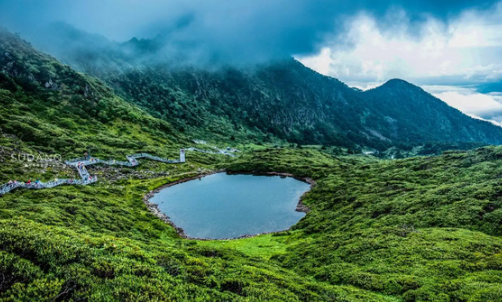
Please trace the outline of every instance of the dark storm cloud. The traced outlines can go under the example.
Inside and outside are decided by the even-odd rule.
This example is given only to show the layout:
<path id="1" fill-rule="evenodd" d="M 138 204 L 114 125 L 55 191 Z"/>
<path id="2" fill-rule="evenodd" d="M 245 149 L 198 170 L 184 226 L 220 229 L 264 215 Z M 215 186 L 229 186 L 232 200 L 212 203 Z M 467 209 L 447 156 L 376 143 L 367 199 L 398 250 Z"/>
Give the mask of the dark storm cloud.
<path id="1" fill-rule="evenodd" d="M 446 19 L 468 8 L 485 8 L 497 1 L 439 0 L 384 0 L 380 1 L 368 0 L 239 0 L 218 0 L 212 1 L 176 0 L 170 1 L 146 0 L 0 0 L 0 23 L 29 37 L 37 33 L 37 29 L 49 22 L 62 21 L 89 32 L 100 34 L 117 41 L 125 41 L 135 36 L 139 38 L 151 38 L 161 34 L 169 52 L 188 52 L 194 56 L 216 56 L 220 60 L 239 60 L 243 58 L 266 59 L 275 57 L 314 53 L 326 38 L 336 36 L 338 30 L 342 30 L 342 22 L 345 17 L 364 11 L 378 18 L 385 15 L 389 10 L 404 9 L 412 22 L 419 22 L 429 15 L 439 19 Z M 380 26 L 392 28 L 392 21 L 383 17 Z"/>

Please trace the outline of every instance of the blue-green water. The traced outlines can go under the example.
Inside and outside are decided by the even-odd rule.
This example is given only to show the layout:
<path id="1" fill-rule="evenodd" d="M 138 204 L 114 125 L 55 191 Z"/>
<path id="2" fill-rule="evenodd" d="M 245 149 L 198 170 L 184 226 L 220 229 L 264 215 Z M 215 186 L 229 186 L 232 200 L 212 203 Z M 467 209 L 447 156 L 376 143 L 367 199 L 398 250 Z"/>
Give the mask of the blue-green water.
<path id="1" fill-rule="evenodd" d="M 299 221 L 306 214 L 294 211 L 302 194 L 310 189 L 309 185 L 293 178 L 282 178 L 278 176 L 230 175 L 219 173 L 205 177 L 165 188 L 155 195 L 150 201 L 159 205 L 159 209 L 168 216 L 175 225 L 182 228 L 189 237 L 212 239 L 232 238 L 249 235 L 286 230 Z"/>

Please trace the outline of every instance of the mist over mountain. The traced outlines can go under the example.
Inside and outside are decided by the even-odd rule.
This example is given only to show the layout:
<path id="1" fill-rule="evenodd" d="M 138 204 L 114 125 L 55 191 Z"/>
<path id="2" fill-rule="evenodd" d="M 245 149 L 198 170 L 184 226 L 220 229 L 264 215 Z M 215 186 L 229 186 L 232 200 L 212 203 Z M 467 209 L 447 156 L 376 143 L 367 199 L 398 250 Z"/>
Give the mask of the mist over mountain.
<path id="1" fill-rule="evenodd" d="M 238 66 L 215 64 L 210 65 L 188 64 L 181 59 L 162 55 L 166 44 L 162 36 L 151 39 L 132 39 L 123 43 L 112 42 L 101 36 L 90 34 L 63 23 L 56 23 L 46 28 L 51 34 L 51 39 L 42 43 L 34 42 L 63 62 L 82 72 L 99 78 L 107 83 L 123 98 L 146 109 L 154 116 L 169 122 L 179 130 L 207 138 L 216 135 L 227 139 L 263 136 L 274 137 L 302 144 L 340 145 L 354 148 L 369 147 L 383 150 L 396 145 L 412 146 L 429 142 L 471 142 L 493 144 L 502 143 L 502 129 L 490 123 L 470 118 L 419 88 L 401 80 L 393 80 L 378 88 L 364 92 L 349 87 L 336 79 L 321 75 L 291 58 L 276 59 L 265 63 L 249 63 Z"/>
<path id="2" fill-rule="evenodd" d="M 372 15 L 379 19 L 378 26 L 391 35 L 393 31 L 394 12 L 404 12 L 398 16 L 410 20 L 409 33 L 419 37 L 419 25 L 431 18 L 445 20 L 466 9 L 473 7 L 481 9 L 490 7 L 497 1 L 487 0 L 473 2 L 467 0 L 448 2 L 426 0 L 420 1 L 387 0 L 375 2 L 366 0 L 344 1 L 331 1 L 327 0 L 313 1 L 304 0 L 294 1 L 279 0 L 275 1 L 236 1 L 221 0 L 208 2 L 200 0 L 182 1 L 128 1 L 127 6 L 118 0 L 99 1 L 95 0 L 87 1 L 82 0 L 70 1 L 59 0 L 49 1 L 3 0 L 0 4 L 0 24 L 6 26 L 12 31 L 20 32 L 30 40 L 38 38 L 50 39 L 51 33 L 40 29 L 52 22 L 66 22 L 86 31 L 100 34 L 114 41 L 124 42 L 136 37 L 141 40 L 159 37 L 163 40 L 162 55 L 180 57 L 191 63 L 207 64 L 215 61 L 230 64 L 240 64 L 244 62 L 266 62 L 273 59 L 316 53 L 328 41 L 334 41 L 341 47 L 351 47 L 350 41 L 337 38 L 340 33 L 345 31 L 344 23 L 349 16 L 360 13 Z"/>

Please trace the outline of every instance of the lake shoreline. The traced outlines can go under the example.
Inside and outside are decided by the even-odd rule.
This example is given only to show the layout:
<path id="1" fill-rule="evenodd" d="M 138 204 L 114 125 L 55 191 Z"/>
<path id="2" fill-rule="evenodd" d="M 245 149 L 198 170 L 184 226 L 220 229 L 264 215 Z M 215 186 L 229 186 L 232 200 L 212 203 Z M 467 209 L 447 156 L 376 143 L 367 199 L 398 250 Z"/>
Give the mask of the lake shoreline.
<path id="1" fill-rule="evenodd" d="M 202 178 L 207 176 L 225 172 L 229 175 L 236 175 L 238 174 L 262 176 L 270 176 L 291 177 L 306 183 L 310 185 L 309 190 L 302 194 L 297 204 L 295 211 L 300 212 L 307 213 L 311 210 L 307 206 L 303 204 L 303 200 L 306 195 L 316 184 L 314 179 L 306 177 L 299 177 L 290 173 L 276 172 L 266 172 L 244 171 L 240 172 L 232 171 L 230 172 L 223 169 L 201 173 L 195 176 L 180 179 L 176 181 L 162 185 L 150 191 L 143 196 L 143 201 L 149 211 L 164 222 L 172 226 L 178 235 L 180 237 L 184 239 L 205 241 L 222 240 L 232 240 L 249 238 L 261 235 L 272 234 L 288 231 L 291 229 L 289 228 L 284 230 L 271 232 L 267 232 L 251 235 L 245 235 L 237 237 L 228 238 L 214 239 L 191 237 L 184 232 L 183 228 L 179 227 L 171 221 L 169 216 L 164 213 L 158 208 L 158 204 L 149 201 L 151 198 L 162 190 L 169 187 L 186 182 Z"/>

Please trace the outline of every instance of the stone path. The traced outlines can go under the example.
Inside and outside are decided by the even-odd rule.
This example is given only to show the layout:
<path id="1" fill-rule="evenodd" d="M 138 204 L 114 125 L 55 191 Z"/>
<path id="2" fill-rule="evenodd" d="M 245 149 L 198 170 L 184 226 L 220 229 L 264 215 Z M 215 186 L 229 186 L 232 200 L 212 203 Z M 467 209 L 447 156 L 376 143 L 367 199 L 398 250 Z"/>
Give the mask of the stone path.
<path id="1" fill-rule="evenodd" d="M 142 158 L 146 158 L 157 161 L 172 164 L 181 163 L 185 163 L 185 149 L 180 149 L 180 158 L 175 160 L 163 158 L 144 153 L 140 153 L 126 156 L 127 161 L 105 160 L 91 157 L 89 158 L 76 158 L 65 161 L 65 164 L 74 167 L 78 172 L 81 178 L 82 179 L 57 179 L 47 182 L 35 181 L 37 182 L 10 182 L 6 184 L 0 185 L 0 196 L 18 188 L 37 189 L 52 188 L 61 185 L 86 185 L 94 183 L 98 180 L 96 175 L 92 176 L 85 167 L 88 166 L 97 164 L 114 165 L 133 167 L 138 165 L 138 159 Z M 225 150 L 217 149 L 219 151 L 208 151 L 196 148 L 189 148 L 186 150 L 216 154 L 222 154 L 234 157 L 235 155 Z"/>
<path id="2" fill-rule="evenodd" d="M 126 156 L 128 161 L 104 160 L 97 158 L 89 157 L 91 158 L 76 158 L 65 161 L 65 164 L 74 167 L 78 172 L 81 178 L 82 179 L 58 179 L 47 182 L 35 181 L 37 182 L 18 182 L 16 181 L 7 183 L 0 186 L 0 196 L 18 188 L 39 189 L 52 188 L 61 185 L 86 185 L 97 182 L 97 175 L 92 176 L 85 167 L 88 166 L 97 164 L 118 165 L 132 167 L 136 166 L 139 164 L 137 159 L 142 158 L 146 158 L 157 161 L 167 163 L 181 163 L 185 162 L 185 151 L 183 148 L 180 152 L 180 159 L 175 160 L 163 158 L 144 153 L 135 154 Z"/>

